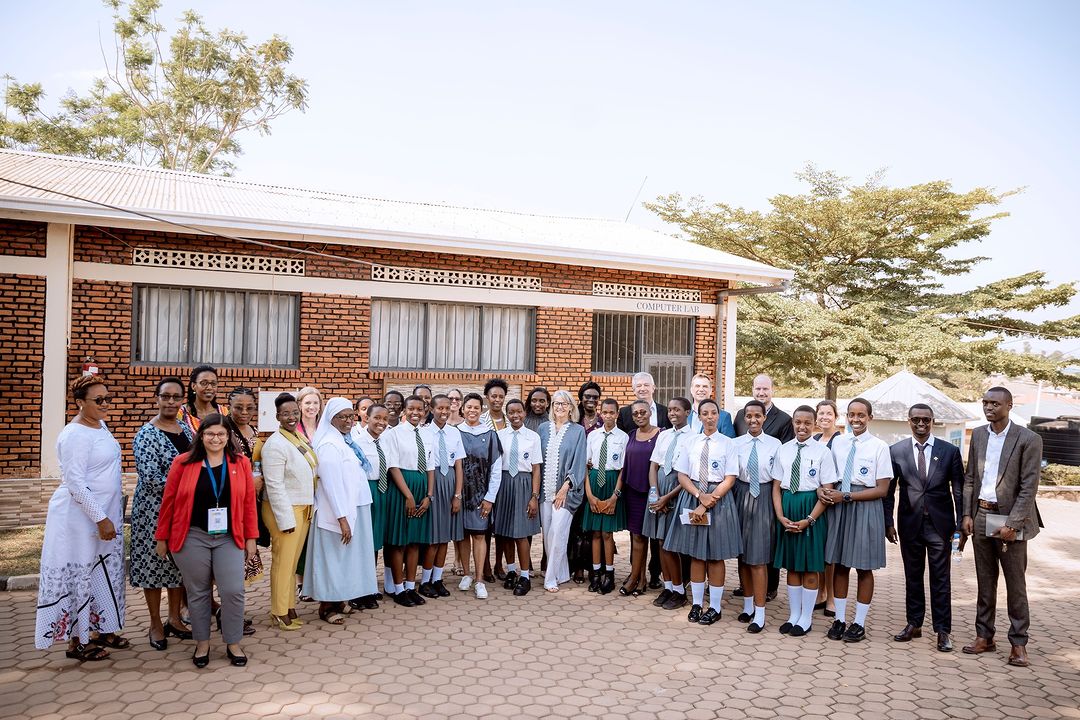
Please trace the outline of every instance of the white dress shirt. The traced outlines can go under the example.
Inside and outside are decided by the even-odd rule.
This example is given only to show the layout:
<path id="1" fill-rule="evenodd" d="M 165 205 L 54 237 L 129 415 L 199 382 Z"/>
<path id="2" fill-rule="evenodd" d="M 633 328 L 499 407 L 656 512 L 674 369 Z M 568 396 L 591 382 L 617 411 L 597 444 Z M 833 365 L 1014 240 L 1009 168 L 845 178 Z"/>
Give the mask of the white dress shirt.
<path id="1" fill-rule="evenodd" d="M 732 445 L 732 440 L 717 430 L 712 435 L 696 434 L 686 443 L 676 465 L 678 472 L 685 474 L 697 483 L 717 484 L 723 481 L 726 475 L 726 459 Z M 700 461 L 705 443 L 709 445 L 708 456 L 708 478 L 700 478 Z"/>
<path id="2" fill-rule="evenodd" d="M 608 436 L 605 467 L 599 468 L 599 454 L 606 432 L 605 428 L 601 427 L 589 434 L 587 440 L 587 454 L 588 462 L 592 468 L 599 470 L 622 470 L 625 457 L 625 451 L 629 436 L 617 427 L 613 428 Z"/>
<path id="3" fill-rule="evenodd" d="M 533 466 L 543 464 L 540 436 L 535 432 L 523 426 L 517 432 L 510 427 L 497 431 L 502 448 L 504 461 L 504 469 L 513 475 L 523 472 L 532 473 Z M 510 454 L 515 431 L 518 434 L 518 444 L 517 467 L 511 468 L 507 466 L 510 460 Z"/>
<path id="4" fill-rule="evenodd" d="M 673 442 L 677 444 L 672 460 L 672 469 L 676 467 L 679 456 L 683 453 L 690 440 L 697 432 L 688 424 L 678 430 L 671 428 L 663 430 L 659 434 L 649 462 L 655 463 L 662 468 L 667 457 L 668 450 Z"/>
<path id="5" fill-rule="evenodd" d="M 831 451 L 825 443 L 808 438 L 799 457 L 800 466 L 798 491 L 812 490 L 837 482 L 836 466 Z M 772 469 L 772 477 L 780 482 L 781 489 L 790 491 L 790 483 L 793 465 L 799 451 L 797 441 L 793 439 L 783 444 L 776 453 Z"/>
<path id="6" fill-rule="evenodd" d="M 1001 433 L 995 433 L 990 426 L 987 427 L 988 433 L 988 438 L 979 495 L 979 499 L 994 503 L 997 503 L 996 486 L 999 470 L 1001 455 L 1006 437 L 1011 428 L 1011 422 L 1009 422 Z"/>
<path id="7" fill-rule="evenodd" d="M 775 456 L 783 444 L 779 440 L 763 432 L 755 438 L 749 433 L 740 436 L 732 441 L 732 445 L 728 453 L 725 471 L 727 475 L 736 477 L 738 481 L 749 483 L 748 462 L 756 439 L 758 454 L 757 456 L 759 483 L 766 483 L 772 480 L 771 470 L 775 460 Z"/>
<path id="8" fill-rule="evenodd" d="M 388 466 L 410 471 L 418 471 L 419 449 L 416 440 L 415 427 L 407 421 L 402 421 L 396 426 L 385 431 L 380 439 L 380 444 L 387 455 Z M 421 439 L 425 446 L 426 470 L 430 470 L 434 467 L 432 449 L 424 436 L 425 431 L 421 430 Z"/>
<path id="9" fill-rule="evenodd" d="M 932 458 L 932 450 L 935 439 L 933 435 L 930 435 L 922 452 L 925 464 L 924 466 L 929 473 L 930 462 Z M 917 446 L 919 443 L 912 435 L 912 448 L 914 461 L 916 469 L 919 467 L 919 457 L 920 451 Z"/>
<path id="10" fill-rule="evenodd" d="M 878 480 L 891 482 L 893 476 L 891 458 L 888 444 L 867 431 L 858 436 L 848 433 L 836 437 L 833 442 L 832 452 L 834 457 L 838 482 L 842 482 L 850 447 L 854 444 L 856 449 L 851 479 L 851 485 L 869 488 L 875 487 Z"/>
<path id="11" fill-rule="evenodd" d="M 446 448 L 448 469 L 452 470 L 456 462 L 460 461 L 464 457 L 465 452 L 459 429 L 448 422 L 440 429 L 434 421 L 422 427 L 421 434 L 426 449 L 430 450 L 432 461 L 431 468 L 438 468 L 440 463 L 439 450 L 439 442 L 440 430 L 442 431 Z"/>

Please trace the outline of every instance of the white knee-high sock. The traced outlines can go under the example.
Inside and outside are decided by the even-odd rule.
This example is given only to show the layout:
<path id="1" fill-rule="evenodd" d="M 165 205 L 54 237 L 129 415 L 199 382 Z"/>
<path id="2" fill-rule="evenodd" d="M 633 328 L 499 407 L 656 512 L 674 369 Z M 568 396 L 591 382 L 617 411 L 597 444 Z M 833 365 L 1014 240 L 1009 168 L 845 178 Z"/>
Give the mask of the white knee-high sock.
<path id="1" fill-rule="evenodd" d="M 686 589 L 684 584 L 680 583 L 681 584 L 672 584 L 672 588 L 671 588 L 674 593 L 685 595 L 685 591 Z"/>
<path id="2" fill-rule="evenodd" d="M 857 601 L 854 620 L 853 622 L 862 626 L 865 627 L 865 623 L 868 612 L 870 608 L 870 603 L 864 604 Z"/>
<path id="3" fill-rule="evenodd" d="M 392 575 L 392 572 L 390 568 L 384 568 L 384 581 L 383 585 L 385 594 L 395 594 L 395 586 Z"/>
<path id="4" fill-rule="evenodd" d="M 843 598 L 835 598 L 834 601 L 836 613 L 835 620 L 838 620 L 842 622 L 846 622 L 846 615 L 847 597 Z"/>
<path id="5" fill-rule="evenodd" d="M 723 585 L 719 586 L 711 586 L 710 584 L 709 590 L 710 608 L 718 612 L 722 612 L 722 600 L 725 588 Z"/>
<path id="6" fill-rule="evenodd" d="M 764 606 L 760 607 L 754 607 L 753 622 L 761 627 L 765 627 L 765 612 L 766 608 Z"/>
<path id="7" fill-rule="evenodd" d="M 436 582 L 442 580 L 443 573 L 444 569 L 443 567 L 432 567 L 432 581 Z"/>
<path id="8" fill-rule="evenodd" d="M 422 569 L 422 577 L 421 582 L 426 583 L 430 582 L 432 577 L 433 572 L 433 568 L 431 569 Z"/>
<path id="9" fill-rule="evenodd" d="M 801 614 L 802 594 L 803 587 L 799 586 L 787 585 L 787 591 L 789 602 L 789 617 L 787 622 L 793 625 L 797 623 Z"/>
<path id="10" fill-rule="evenodd" d="M 749 615 L 753 614 L 754 610 L 754 600 L 752 596 L 744 597 L 743 604 L 743 613 Z"/>
<path id="11" fill-rule="evenodd" d="M 691 582 L 692 604 L 700 606 L 703 604 L 705 588 L 705 582 L 696 583 L 698 582 Z"/>
<path id="12" fill-rule="evenodd" d="M 812 589 L 803 588 L 802 593 L 802 611 L 799 619 L 797 623 L 803 630 L 809 630 L 813 620 L 814 607 L 817 600 L 817 589 Z"/>

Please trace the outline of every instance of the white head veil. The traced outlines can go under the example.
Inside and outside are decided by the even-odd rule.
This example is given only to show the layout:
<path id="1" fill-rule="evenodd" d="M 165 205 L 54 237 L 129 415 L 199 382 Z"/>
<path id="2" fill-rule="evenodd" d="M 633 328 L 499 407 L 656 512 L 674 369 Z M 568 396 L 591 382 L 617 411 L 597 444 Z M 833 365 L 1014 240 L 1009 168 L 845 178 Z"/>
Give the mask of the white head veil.
<path id="1" fill-rule="evenodd" d="M 349 399 L 342 397 L 335 397 L 330 399 L 323 409 L 322 415 L 312 440 L 312 446 L 317 450 L 319 446 L 327 442 L 338 444 L 348 452 L 351 452 L 344 441 L 342 434 L 331 424 L 331 420 L 339 413 L 344 410 L 352 408 L 352 403 Z"/>

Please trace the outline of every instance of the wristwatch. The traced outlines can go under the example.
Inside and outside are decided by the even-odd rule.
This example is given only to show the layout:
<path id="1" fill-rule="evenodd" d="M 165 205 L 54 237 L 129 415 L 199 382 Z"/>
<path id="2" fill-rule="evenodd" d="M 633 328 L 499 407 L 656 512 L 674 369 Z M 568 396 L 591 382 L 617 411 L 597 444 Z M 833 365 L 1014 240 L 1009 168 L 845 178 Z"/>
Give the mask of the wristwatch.
<path id="1" fill-rule="evenodd" d="M 613 493 L 615 497 L 620 497 L 622 493 L 621 490 L 617 489 L 613 491 Z"/>
<path id="2" fill-rule="evenodd" d="M 539 500 L 540 498 L 540 494 L 538 493 L 532 493 L 531 497 L 535 500 Z"/>
<path id="3" fill-rule="evenodd" d="M 808 522 L 809 526 L 813 526 L 816 522 L 816 518 L 814 518 L 810 515 L 809 515 L 804 519 Z"/>
<path id="4" fill-rule="evenodd" d="M 454 494 L 453 497 L 460 500 L 462 497 L 462 495 L 460 494 Z"/>
<path id="5" fill-rule="evenodd" d="M 851 502 L 851 493 L 844 493 L 843 496 L 843 501 L 846 502 Z"/>
<path id="6" fill-rule="evenodd" d="M 433 501 L 434 497 L 434 495 L 433 494 L 429 494 L 426 496 L 428 500 Z"/>

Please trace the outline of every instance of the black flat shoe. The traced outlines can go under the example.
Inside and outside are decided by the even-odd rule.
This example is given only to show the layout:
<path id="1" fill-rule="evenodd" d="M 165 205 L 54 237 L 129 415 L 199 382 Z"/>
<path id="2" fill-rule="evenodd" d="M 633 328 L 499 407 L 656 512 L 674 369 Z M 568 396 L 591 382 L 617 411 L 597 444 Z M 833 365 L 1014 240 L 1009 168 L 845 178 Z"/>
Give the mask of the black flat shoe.
<path id="1" fill-rule="evenodd" d="M 687 596 L 683 593 L 673 592 L 670 598 L 663 604 L 662 609 L 665 610 L 675 610 L 684 607 L 687 603 Z"/>
<path id="2" fill-rule="evenodd" d="M 843 641 L 846 643 L 860 642 L 864 639 L 866 635 L 864 627 L 856 623 L 852 623 L 847 629 L 843 636 Z"/>
<path id="3" fill-rule="evenodd" d="M 588 591 L 594 593 L 599 591 L 599 588 L 601 576 L 599 572 L 591 570 L 589 572 L 589 580 Z"/>
<path id="4" fill-rule="evenodd" d="M 648 588 L 653 589 L 660 589 L 663 585 L 662 581 L 658 578 L 652 578 L 648 584 Z"/>
<path id="5" fill-rule="evenodd" d="M 688 614 L 687 618 L 688 622 L 693 623 L 698 623 L 702 616 L 702 606 L 694 604 Z"/>
<path id="6" fill-rule="evenodd" d="M 664 588 L 652 602 L 653 605 L 657 607 L 662 607 L 673 594 L 673 591 Z"/>
<path id="7" fill-rule="evenodd" d="M 431 599 L 437 598 L 439 596 L 437 592 L 430 581 L 426 583 L 422 583 L 419 587 L 419 594 L 423 597 Z"/>
<path id="8" fill-rule="evenodd" d="M 824 609 L 824 616 L 827 617 L 831 617 L 835 618 L 836 614 L 835 610 L 830 610 L 826 609 L 825 611 Z"/>
<path id="9" fill-rule="evenodd" d="M 826 608 L 827 602 L 823 601 L 824 602 L 816 603 L 814 607 L 814 611 L 823 610 Z"/>
<path id="10" fill-rule="evenodd" d="M 163 651 L 167 649 L 168 645 L 167 632 L 166 633 L 166 637 L 160 640 L 153 640 L 152 635 L 149 631 L 148 636 L 150 646 L 155 650 L 159 651 Z"/>
<path id="11" fill-rule="evenodd" d="M 493 576 L 493 580 L 488 582 L 501 581 L 505 581 L 509 577 L 509 573 L 505 572 L 503 568 L 499 568 L 494 571 Z"/>
<path id="12" fill-rule="evenodd" d="M 369 610 L 378 609 L 379 605 L 378 600 L 374 595 L 370 595 L 362 598 L 360 600 L 363 609 Z"/>
<path id="13" fill-rule="evenodd" d="M 749 633 L 756 634 L 763 632 L 764 627 L 755 622 L 751 623 L 747 626 L 747 630 Z"/>
<path id="14" fill-rule="evenodd" d="M 780 633 L 785 635 L 789 634 L 794 626 L 795 625 L 789 622 L 785 622 L 780 626 L 779 631 Z"/>
<path id="15" fill-rule="evenodd" d="M 164 634 L 165 638 L 172 636 L 182 640 L 191 640 L 193 636 L 191 631 L 179 629 L 169 623 L 165 623 L 164 628 Z"/>
<path id="16" fill-rule="evenodd" d="M 742 587 L 738 587 L 732 591 L 732 595 L 735 597 L 745 597 L 744 589 Z"/>
<path id="17" fill-rule="evenodd" d="M 503 580 L 503 588 L 510 590 L 515 588 L 518 578 L 518 573 L 515 571 L 511 571 L 506 574 Z"/>
<path id="18" fill-rule="evenodd" d="M 700 625 L 709 625 L 713 624 L 721 619 L 721 613 L 718 611 L 710 607 L 701 617 L 698 622 Z"/>
<path id="19" fill-rule="evenodd" d="M 376 592 L 373 596 L 376 601 L 384 599 L 384 595 L 380 592 Z"/>
<path id="20" fill-rule="evenodd" d="M 737 617 L 737 621 L 741 623 L 750 623 L 752 619 L 752 615 L 748 613 L 742 612 Z"/>
<path id="21" fill-rule="evenodd" d="M 205 668 L 209 663 L 209 652 L 205 656 L 198 656 L 193 654 L 192 659 L 193 664 L 198 668 Z"/>
<path id="22" fill-rule="evenodd" d="M 514 596 L 522 596 L 527 595 L 531 588 L 531 578 L 523 576 L 519 577 L 513 590 Z"/>
<path id="23" fill-rule="evenodd" d="M 449 597 L 451 594 L 440 578 L 440 580 L 432 582 L 432 585 L 438 597 Z"/>
<path id="24" fill-rule="evenodd" d="M 790 637 L 801 637 L 806 635 L 810 633 L 811 628 L 804 629 L 798 625 L 794 625 L 789 634 Z"/>
<path id="25" fill-rule="evenodd" d="M 827 634 L 827 637 L 831 640 L 839 641 L 843 639 L 847 627 L 845 623 L 839 619 L 834 621 Z"/>
<path id="26" fill-rule="evenodd" d="M 410 589 L 405 591 L 405 593 L 413 603 L 413 605 L 422 605 L 426 604 L 426 600 L 414 589 Z"/>
<path id="27" fill-rule="evenodd" d="M 363 610 L 364 608 L 363 602 L 361 598 L 356 598 L 348 601 L 348 606 L 354 610 Z"/>
<path id="28" fill-rule="evenodd" d="M 605 571 L 599 583 L 598 592 L 603 595 L 608 594 L 614 590 L 615 586 L 614 571 Z"/>
<path id="29" fill-rule="evenodd" d="M 232 651 L 227 649 L 227 655 L 232 665 L 238 667 L 242 667 L 246 666 L 248 659 L 246 655 L 234 655 Z"/>
<path id="30" fill-rule="evenodd" d="M 414 607 L 416 604 L 408 595 L 406 591 L 401 591 L 403 592 L 393 594 L 390 596 L 394 603 L 404 607 Z"/>

